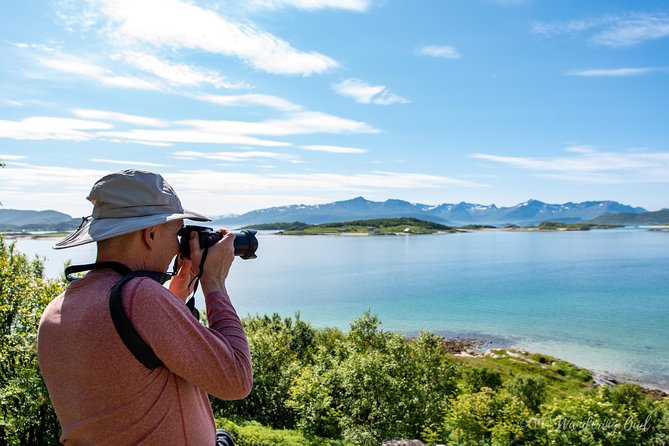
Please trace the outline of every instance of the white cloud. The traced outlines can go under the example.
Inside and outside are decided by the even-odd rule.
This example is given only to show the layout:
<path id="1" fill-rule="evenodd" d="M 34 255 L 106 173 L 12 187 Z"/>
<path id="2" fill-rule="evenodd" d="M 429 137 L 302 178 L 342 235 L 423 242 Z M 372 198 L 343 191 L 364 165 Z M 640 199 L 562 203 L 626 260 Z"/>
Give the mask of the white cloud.
<path id="1" fill-rule="evenodd" d="M 219 134 L 232 134 L 278 136 L 297 135 L 323 133 L 332 133 L 336 134 L 347 133 L 378 133 L 379 131 L 364 122 L 351 120 L 320 112 L 309 112 L 305 111 L 291 114 L 284 118 L 257 122 L 196 120 L 181 121 L 181 124 L 193 127 L 198 131 L 209 132 Z"/>
<path id="2" fill-rule="evenodd" d="M 470 157 L 529 171 L 541 176 L 574 182 L 607 184 L 644 183 L 669 183 L 669 152 L 641 152 L 637 151 L 620 153 L 595 151 L 591 146 L 579 146 L 566 148 L 575 156 L 549 157 L 542 158 L 531 157 L 504 156 L 478 153 L 470 155 Z"/>
<path id="3" fill-rule="evenodd" d="M 188 120 L 172 122 L 166 122 L 153 118 L 99 110 L 77 109 L 73 111 L 77 116 L 103 120 L 112 120 L 140 126 L 155 126 L 166 127 L 161 129 L 147 129 L 143 128 L 117 129 L 110 123 L 92 120 L 46 117 L 32 117 L 19 121 L 0 120 L 0 137 L 17 139 L 45 140 L 50 139 L 80 141 L 100 139 L 118 143 L 132 143 L 159 146 L 167 146 L 177 143 L 221 144 L 231 144 L 244 146 L 277 147 L 284 147 L 293 145 L 285 141 L 262 139 L 255 136 L 285 136 L 324 133 L 335 134 L 358 133 L 378 133 L 379 131 L 364 122 L 351 120 L 319 112 L 299 112 L 290 114 L 281 119 L 254 122 L 243 121 Z"/>
<path id="4" fill-rule="evenodd" d="M 154 118 L 127 114 L 109 111 L 88 109 L 74 109 L 70 111 L 76 116 L 80 118 L 106 120 L 116 121 L 140 126 L 159 127 L 165 127 L 169 124 L 165 121 Z"/>
<path id="5" fill-rule="evenodd" d="M 319 151 L 332 153 L 345 154 L 354 154 L 365 153 L 368 151 L 365 149 L 349 147 L 345 147 L 328 145 L 307 145 L 305 146 L 300 146 L 301 149 L 312 151 Z"/>
<path id="6" fill-rule="evenodd" d="M 626 14 L 612 15 L 583 19 L 578 19 L 561 22 L 535 22 L 532 27 L 533 32 L 547 36 L 576 35 L 587 33 L 590 41 L 596 44 L 616 48 L 623 48 L 638 45 L 650 40 L 664 38 L 669 36 L 669 15 L 662 13 L 631 12 Z"/>
<path id="7" fill-rule="evenodd" d="M 126 166 L 141 167 L 165 167 L 165 164 L 149 162 L 136 161 L 132 161 L 116 160 L 95 158 L 88 161 L 98 163 L 113 164 Z"/>
<path id="8" fill-rule="evenodd" d="M 432 57 L 451 59 L 458 59 L 462 57 L 460 53 L 457 50 L 457 49 L 451 46 L 443 46 L 432 45 L 419 48 L 418 53 L 424 55 Z"/>
<path id="9" fill-rule="evenodd" d="M 17 161 L 23 159 L 27 158 L 26 157 L 22 155 L 4 154 L 0 154 L 0 161 Z"/>
<path id="10" fill-rule="evenodd" d="M 226 106 L 254 106 L 258 105 L 272 108 L 283 111 L 298 111 L 302 109 L 302 107 L 287 100 L 276 96 L 261 94 L 244 94 L 240 95 L 203 95 L 195 96 L 195 98 L 204 101 Z"/>
<path id="11" fill-rule="evenodd" d="M 261 151 L 224 152 L 208 152 L 186 151 L 172 152 L 172 157 L 176 159 L 188 160 L 201 159 L 235 162 L 256 159 L 288 160 L 294 158 L 293 156 L 287 154 L 281 153 Z"/>
<path id="12" fill-rule="evenodd" d="M 22 102 L 10 99 L 2 98 L 4 99 L 0 99 L 0 104 L 11 107 L 23 107 L 24 105 Z"/>
<path id="13" fill-rule="evenodd" d="M 104 130 L 114 128 L 111 124 L 95 121 L 65 118 L 43 117 L 31 117 L 18 121 L 0 120 L 0 137 L 22 140 L 57 140 L 84 141 L 94 139 L 95 135 L 90 132 L 96 130 Z"/>
<path id="14" fill-rule="evenodd" d="M 275 9 L 290 7 L 307 10 L 332 9 L 342 9 L 357 12 L 365 12 L 372 6 L 372 0 L 249 0 L 250 6 L 254 8 Z"/>
<path id="15" fill-rule="evenodd" d="M 661 67 L 639 67 L 637 68 L 625 68 L 603 69 L 589 69 L 568 71 L 566 74 L 571 76 L 592 77 L 626 77 L 643 75 L 662 71 L 666 72 L 669 71 L 667 68 Z"/>
<path id="16" fill-rule="evenodd" d="M 214 71 L 194 67 L 188 64 L 174 63 L 168 62 L 150 54 L 133 51 L 129 51 L 117 56 L 117 57 L 135 67 L 166 80 L 171 83 L 177 85 L 197 86 L 205 84 L 212 85 L 217 88 L 235 89 L 244 88 L 250 88 L 247 83 L 240 82 L 236 83 L 225 80 L 220 74 Z"/>
<path id="17" fill-rule="evenodd" d="M 237 132 L 233 133 L 229 133 L 210 131 L 206 131 L 190 128 L 175 128 L 162 130 L 136 129 L 124 131 L 107 131 L 97 132 L 97 136 L 101 137 L 146 144 L 151 143 L 188 143 L 211 144 L 227 144 L 249 146 L 256 146 L 279 147 L 288 146 L 291 144 L 285 142 L 261 139 L 240 134 Z"/>
<path id="18" fill-rule="evenodd" d="M 315 52 L 306 52 L 295 49 L 287 42 L 269 33 L 261 31 L 249 23 L 242 24 L 231 21 L 212 11 L 179 0 L 98 0 L 112 25 L 109 35 L 123 45 L 137 42 L 174 49 L 185 49 L 200 50 L 212 53 L 238 57 L 257 69 L 276 74 L 298 74 L 306 76 L 327 71 L 338 66 L 337 62 L 325 55 Z"/>
<path id="19" fill-rule="evenodd" d="M 213 170 L 181 170 L 161 172 L 163 176 L 175 189 L 186 207 L 211 215 L 233 212 L 243 212 L 284 203 L 289 204 L 306 201 L 320 203 L 357 195 L 376 193 L 385 196 L 403 191 L 415 192 L 419 191 L 438 190 L 448 187 L 476 188 L 484 185 L 443 176 L 429 175 L 419 173 L 378 171 L 356 174 L 316 173 L 289 173 L 267 172 L 256 174 L 241 172 L 221 172 Z M 44 166 L 12 163 L 3 170 L 0 191 L 5 206 L 26 209 L 55 209 L 77 216 L 90 214 L 91 205 L 85 198 L 95 181 L 107 174 L 110 170 Z"/>
<path id="20" fill-rule="evenodd" d="M 118 75 L 100 66 L 88 62 L 72 56 L 61 56 L 58 58 L 42 58 L 38 59 L 39 63 L 43 66 L 50 69 L 66 73 L 73 74 L 86 78 L 94 80 L 105 86 L 112 86 L 125 88 L 149 90 L 159 90 L 162 88 L 157 83 L 148 81 L 137 77 Z"/>
<path id="21" fill-rule="evenodd" d="M 358 103 L 368 104 L 389 105 L 399 103 L 406 103 L 410 102 L 406 98 L 390 92 L 385 86 L 374 86 L 369 84 L 364 81 L 354 78 L 350 78 L 332 86 L 335 91 L 340 95 L 354 99 Z"/>

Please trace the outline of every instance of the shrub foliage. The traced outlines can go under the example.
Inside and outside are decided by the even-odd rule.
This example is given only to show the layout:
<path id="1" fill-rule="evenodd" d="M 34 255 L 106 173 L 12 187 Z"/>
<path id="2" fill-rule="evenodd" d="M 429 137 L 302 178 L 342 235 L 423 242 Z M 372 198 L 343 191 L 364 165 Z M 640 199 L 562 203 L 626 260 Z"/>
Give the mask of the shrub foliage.
<path id="1" fill-rule="evenodd" d="M 352 323 L 347 333 L 331 328 L 315 329 L 299 317 L 263 316 L 246 317 L 244 321 L 254 362 L 254 388 L 248 399 L 232 402 L 212 401 L 217 419 L 236 436 L 238 446 L 290 445 L 379 445 L 383 440 L 395 438 L 420 439 L 427 444 L 470 445 L 669 445 L 669 399 L 653 400 L 637 386 L 625 384 L 596 390 L 588 380 L 581 380 L 571 396 L 551 392 L 547 381 L 556 378 L 540 371 L 531 375 L 526 367 L 517 369 L 523 373 L 501 372 L 496 367 L 456 362 L 446 349 L 442 337 L 426 332 L 412 338 L 380 329 L 381 321 L 369 311 Z M 38 368 L 36 353 L 36 336 L 40 315 L 49 300 L 62 291 L 64 284 L 61 280 L 44 280 L 43 263 L 38 259 L 30 261 L 0 238 L 0 445 L 41 445 L 58 444 L 59 427 Z"/>

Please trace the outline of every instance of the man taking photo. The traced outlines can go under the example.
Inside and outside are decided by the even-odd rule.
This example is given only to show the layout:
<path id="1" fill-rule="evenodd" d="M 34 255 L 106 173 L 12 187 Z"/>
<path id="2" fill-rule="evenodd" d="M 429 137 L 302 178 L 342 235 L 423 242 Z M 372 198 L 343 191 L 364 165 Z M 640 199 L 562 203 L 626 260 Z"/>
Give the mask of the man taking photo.
<path id="1" fill-rule="evenodd" d="M 206 216 L 183 209 L 175 192 L 159 174 L 135 170 L 127 170 L 105 176 L 96 182 L 87 198 L 93 203 L 92 216 L 85 219 L 79 229 L 56 244 L 56 250 L 97 241 L 98 249 L 96 263 L 80 269 L 91 269 L 83 278 L 73 281 L 64 292 L 50 303 L 42 315 L 38 335 L 39 364 L 53 405 L 62 427 L 61 443 L 77 445 L 216 445 L 217 433 L 208 394 L 221 399 L 243 399 L 252 389 L 252 364 L 245 332 L 226 290 L 226 281 L 234 256 L 233 233 L 221 228 L 222 239 L 206 251 L 206 262 L 202 262 L 204 251 L 200 249 L 197 233 L 190 233 L 190 259 L 179 257 L 179 270 L 166 289 L 162 284 L 171 261 L 179 252 L 178 233 L 185 219 L 207 222 Z M 198 321 L 184 303 L 198 276 L 205 296 L 208 329 Z"/>

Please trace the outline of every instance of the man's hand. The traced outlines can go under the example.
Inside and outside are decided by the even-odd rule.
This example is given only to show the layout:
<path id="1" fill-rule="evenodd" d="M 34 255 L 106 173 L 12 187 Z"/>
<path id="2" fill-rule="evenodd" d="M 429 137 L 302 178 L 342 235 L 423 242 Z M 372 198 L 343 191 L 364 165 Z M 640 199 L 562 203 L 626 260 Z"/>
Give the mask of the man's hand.
<path id="1" fill-rule="evenodd" d="M 227 277 L 232 263 L 234 259 L 234 248 L 233 243 L 235 236 L 230 230 L 221 228 L 218 232 L 224 237 L 218 242 L 209 248 L 207 257 L 204 266 L 204 272 L 201 278 L 201 282 L 204 294 L 206 295 L 211 292 L 216 291 L 220 291 L 227 292 L 225 286 L 225 281 Z M 191 239 L 191 253 L 193 246 Z M 197 254 L 201 254 L 200 250 Z M 198 269 L 196 265 L 194 268 Z"/>
<path id="2" fill-rule="evenodd" d="M 169 284 L 169 289 L 174 295 L 183 300 L 185 300 L 193 291 L 194 286 L 193 279 L 196 275 L 193 271 L 191 259 L 183 258 L 178 254 L 178 265 L 177 274 L 172 277 Z"/>
<path id="3" fill-rule="evenodd" d="M 177 274 L 171 280 L 169 286 L 169 290 L 178 297 L 185 300 L 194 290 L 194 284 L 193 279 L 197 276 L 199 269 L 199 265 L 201 261 L 203 250 L 200 249 L 199 241 L 199 237 L 196 231 L 191 231 L 189 240 L 190 248 L 190 258 L 184 258 L 178 253 Z"/>

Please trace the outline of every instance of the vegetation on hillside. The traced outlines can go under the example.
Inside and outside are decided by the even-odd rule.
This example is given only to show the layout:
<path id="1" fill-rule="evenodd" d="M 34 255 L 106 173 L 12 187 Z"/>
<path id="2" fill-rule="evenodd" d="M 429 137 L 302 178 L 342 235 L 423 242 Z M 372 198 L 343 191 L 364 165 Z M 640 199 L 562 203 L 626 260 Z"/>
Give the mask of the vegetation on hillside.
<path id="1" fill-rule="evenodd" d="M 287 223 L 274 223 L 248 226 L 247 229 L 268 230 L 281 230 L 284 234 L 291 235 L 345 234 L 349 233 L 354 234 L 396 234 L 400 233 L 429 234 L 439 232 L 456 232 L 454 228 L 434 222 L 407 217 L 393 218 L 360 220 L 319 224 L 308 224 L 299 222 Z"/>
<path id="2" fill-rule="evenodd" d="M 235 402 L 212 400 L 218 424 L 233 433 L 238 446 L 301 445 L 328 446 L 379 445 L 383 440 L 393 438 L 420 439 L 429 445 L 669 445 L 669 399 L 652 400 L 637 386 L 623 384 L 610 388 L 595 388 L 590 372 L 544 355 L 498 349 L 483 357 L 459 357 L 451 355 L 443 338 L 427 331 L 413 338 L 382 329 L 379 318 L 367 312 L 352 323 L 347 333 L 333 328 L 315 329 L 299 317 L 253 316 L 244 319 L 254 364 L 254 388 L 248 398 Z M 46 304 L 64 288 L 61 280 L 44 280 L 42 261 L 28 259 L 0 237 L 0 445 L 57 445 L 60 430 L 38 368 L 35 348 L 38 320 Z"/>
<path id="3" fill-rule="evenodd" d="M 588 223 L 601 224 L 630 225 L 669 225 L 669 209 L 664 209 L 659 211 L 638 213 L 620 213 L 603 215 L 588 222 Z"/>
<path id="4" fill-rule="evenodd" d="M 620 225 L 606 224 L 582 223 L 567 223 L 546 221 L 539 224 L 537 228 L 541 230 L 555 230 L 578 231 L 587 231 L 593 229 L 610 229 L 618 227 L 622 227 Z"/>

